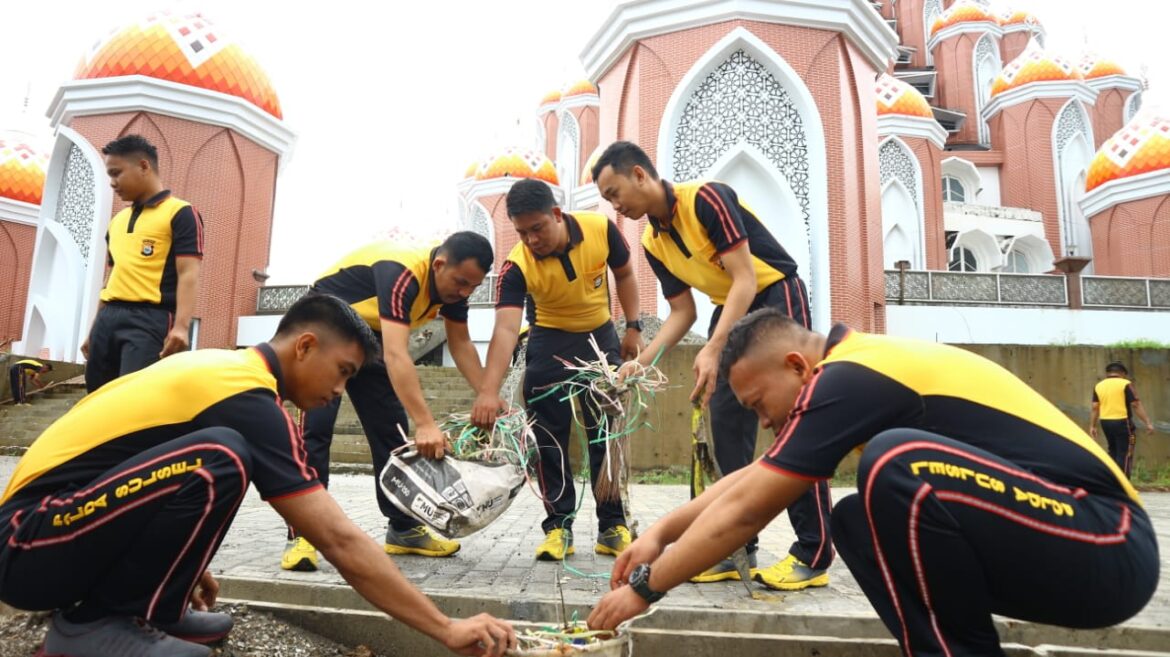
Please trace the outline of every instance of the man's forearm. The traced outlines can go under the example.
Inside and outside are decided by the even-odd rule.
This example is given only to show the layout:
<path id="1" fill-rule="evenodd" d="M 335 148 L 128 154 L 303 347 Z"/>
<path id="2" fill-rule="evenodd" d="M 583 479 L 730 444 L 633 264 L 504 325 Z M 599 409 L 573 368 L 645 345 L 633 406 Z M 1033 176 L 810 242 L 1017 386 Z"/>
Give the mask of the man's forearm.
<path id="1" fill-rule="evenodd" d="M 730 289 L 719 320 L 707 343 L 721 347 L 726 341 L 734 324 L 746 314 L 756 296 L 756 282 L 754 276 L 735 279 Z"/>
<path id="2" fill-rule="evenodd" d="M 514 350 L 518 341 L 518 330 L 512 327 L 503 326 L 497 321 L 489 347 L 482 384 L 476 392 L 481 393 L 495 394 L 499 392 L 503 380 L 505 376 Z"/>
<path id="3" fill-rule="evenodd" d="M 457 368 L 468 382 L 472 389 L 477 391 L 482 384 L 484 371 L 479 361 L 479 355 L 473 343 L 469 340 L 448 341 L 448 347 Z"/>
<path id="4" fill-rule="evenodd" d="M 1133 403 L 1133 410 L 1136 416 L 1144 422 L 1147 427 L 1152 427 L 1153 424 L 1143 405 L 1140 401 L 1138 401 Z"/>
<path id="5" fill-rule="evenodd" d="M 670 351 L 686 334 L 695 320 L 694 316 L 685 316 L 679 312 L 672 311 L 663 323 L 658 332 L 638 360 L 644 365 L 649 365 L 661 352 Z"/>
<path id="6" fill-rule="evenodd" d="M 196 267 L 183 270 L 179 272 L 176 290 L 176 308 L 174 322 L 174 326 L 184 330 L 189 329 L 194 313 L 198 293 L 199 271 Z"/>
<path id="7" fill-rule="evenodd" d="M 639 319 L 640 312 L 637 285 L 632 271 L 620 277 L 615 276 L 616 287 L 620 306 L 627 321 Z"/>
<path id="8" fill-rule="evenodd" d="M 647 533 L 653 532 L 655 536 L 664 546 L 677 541 L 706 508 L 738 481 L 744 477 L 749 468 L 742 468 L 724 477 L 708 488 L 700 495 L 672 511 L 651 526 Z"/>
<path id="9" fill-rule="evenodd" d="M 384 350 L 384 358 L 392 387 L 416 427 L 435 425 L 435 421 L 425 401 L 416 369 L 404 346 L 399 349 L 388 348 Z M 403 426 L 404 431 L 408 428 Z"/>

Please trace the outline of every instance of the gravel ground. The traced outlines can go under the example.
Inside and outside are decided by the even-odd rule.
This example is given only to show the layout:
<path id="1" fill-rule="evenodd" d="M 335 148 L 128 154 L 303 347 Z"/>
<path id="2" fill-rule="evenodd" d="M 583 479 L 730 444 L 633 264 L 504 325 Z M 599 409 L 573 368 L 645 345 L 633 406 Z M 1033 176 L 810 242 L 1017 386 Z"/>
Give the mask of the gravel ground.
<path id="1" fill-rule="evenodd" d="M 390 657 L 372 651 L 364 646 L 345 647 L 299 628 L 275 619 L 266 614 L 249 610 L 246 605 L 228 605 L 218 609 L 232 614 L 235 620 L 235 627 L 227 639 L 213 654 L 222 657 Z M 9 616 L 0 616 L 0 657 L 31 657 L 39 649 L 46 630 L 48 615 L 20 613 Z"/>

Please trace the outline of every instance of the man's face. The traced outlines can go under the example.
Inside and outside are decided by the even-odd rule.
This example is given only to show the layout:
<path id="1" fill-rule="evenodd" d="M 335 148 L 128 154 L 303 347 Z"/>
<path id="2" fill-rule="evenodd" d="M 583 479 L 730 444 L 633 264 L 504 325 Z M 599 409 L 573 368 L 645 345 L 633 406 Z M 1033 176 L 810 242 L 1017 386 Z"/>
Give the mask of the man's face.
<path id="1" fill-rule="evenodd" d="M 784 426 L 802 387 L 811 379 L 812 367 L 798 351 L 784 351 L 779 346 L 765 345 L 751 350 L 730 369 L 728 383 L 742 405 L 754 411 L 759 418 L 761 426 L 778 431 Z"/>
<path id="2" fill-rule="evenodd" d="M 567 241 L 565 233 L 566 228 L 560 208 L 554 207 L 550 213 L 538 212 L 522 213 L 511 218 L 514 227 L 521 241 L 536 255 L 542 257 L 548 256 L 562 248 Z"/>
<path id="3" fill-rule="evenodd" d="M 457 303 L 470 297 L 473 292 L 484 280 L 486 273 L 478 264 L 475 258 L 468 258 L 459 263 L 449 262 L 445 256 L 439 256 L 433 261 L 432 266 L 436 289 L 442 303 L 447 304 Z"/>
<path id="4" fill-rule="evenodd" d="M 148 177 L 150 170 L 149 163 L 144 159 L 136 159 L 115 155 L 106 155 L 105 160 L 111 187 L 114 191 L 123 201 L 132 202 L 139 199 L 146 189 Z"/>
<path id="5" fill-rule="evenodd" d="M 603 198 L 609 202 L 617 212 L 631 219 L 636 220 L 647 214 L 649 205 L 650 196 L 647 189 L 648 177 L 641 167 L 634 166 L 628 174 L 623 174 L 615 172 L 612 166 L 606 166 L 601 171 L 597 181 L 598 188 Z"/>
<path id="6" fill-rule="evenodd" d="M 342 339 L 326 333 L 317 333 L 309 331 L 298 336 L 295 343 L 295 359 L 291 370 L 284 373 L 286 392 L 293 403 L 303 410 L 322 407 L 341 395 L 349 378 L 356 374 L 362 365 L 365 357 L 365 352 L 359 343 Z"/>

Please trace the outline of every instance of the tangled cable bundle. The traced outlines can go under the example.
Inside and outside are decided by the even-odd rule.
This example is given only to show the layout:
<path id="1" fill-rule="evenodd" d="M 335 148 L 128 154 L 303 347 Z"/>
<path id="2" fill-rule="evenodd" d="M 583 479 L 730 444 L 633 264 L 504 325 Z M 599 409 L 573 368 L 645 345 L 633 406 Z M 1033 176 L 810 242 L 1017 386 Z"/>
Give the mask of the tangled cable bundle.
<path id="1" fill-rule="evenodd" d="M 649 423 L 645 419 L 645 412 L 653 395 L 667 387 L 668 380 L 654 365 L 639 367 L 619 382 L 617 366 L 608 362 L 606 355 L 598 346 L 594 338 L 590 336 L 589 342 L 598 358 L 594 362 L 577 359 L 576 363 L 558 358 L 572 373 L 564 382 L 550 386 L 538 399 L 561 392 L 564 400 L 587 405 L 597 423 L 596 427 L 582 426 L 587 430 L 596 428 L 598 436 L 590 441 L 604 443 L 606 455 L 594 489 L 595 498 L 599 501 L 625 499 L 624 490 L 629 478 L 629 436 Z"/>

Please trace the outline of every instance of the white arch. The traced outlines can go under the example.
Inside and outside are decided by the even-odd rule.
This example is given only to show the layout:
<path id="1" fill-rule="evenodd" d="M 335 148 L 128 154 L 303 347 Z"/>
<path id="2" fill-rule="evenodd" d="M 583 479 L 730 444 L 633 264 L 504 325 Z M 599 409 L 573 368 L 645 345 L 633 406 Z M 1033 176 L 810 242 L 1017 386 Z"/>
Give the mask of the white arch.
<path id="1" fill-rule="evenodd" d="M 899 179 L 892 179 L 883 186 L 881 200 L 883 235 L 883 268 L 893 268 L 898 261 L 909 261 L 911 269 L 923 269 L 922 248 L 921 214 L 909 191 Z M 908 213 L 913 213 L 913 222 L 905 220 Z"/>
<path id="2" fill-rule="evenodd" d="M 1003 265 L 1003 255 L 999 247 L 999 243 L 993 235 L 981 229 L 976 228 L 960 232 L 955 241 L 950 251 L 960 248 L 965 248 L 971 251 L 975 255 L 977 262 L 977 272 L 987 272 L 997 269 Z M 951 255 L 948 251 L 948 263 Z"/>
<path id="3" fill-rule="evenodd" d="M 882 187 L 882 201 L 883 235 L 887 234 L 886 203 L 886 192 L 894 182 L 898 182 L 901 189 L 913 203 L 916 223 L 912 226 L 906 225 L 903 230 L 913 245 L 913 257 L 909 259 L 913 268 L 925 268 L 925 190 L 921 163 L 906 143 L 897 136 L 891 136 L 879 145 L 879 156 L 891 141 L 900 150 L 902 155 L 909 161 L 913 169 L 914 192 L 906 188 L 904 183 L 895 175 L 889 180 L 884 180 Z M 889 226 L 901 224 L 899 219 Z M 882 261 L 891 261 L 886 256 Z"/>
<path id="4" fill-rule="evenodd" d="M 927 66 L 932 66 L 934 62 L 932 52 L 929 46 L 931 38 L 931 31 L 935 19 L 940 16 L 943 12 L 940 0 L 926 0 L 923 6 L 924 26 L 924 39 L 923 41 L 926 57 L 925 61 Z"/>
<path id="5" fill-rule="evenodd" d="M 556 158 L 556 168 L 560 182 L 569 196 L 579 180 L 580 174 L 578 170 L 580 159 L 581 135 L 579 124 L 572 112 L 567 110 L 562 110 L 558 115 L 558 128 Z M 571 198 L 567 200 L 567 206 L 572 207 Z"/>
<path id="6" fill-rule="evenodd" d="M 1083 213 L 1080 202 L 1084 195 L 1084 180 L 1095 153 L 1091 122 L 1083 104 L 1078 99 L 1072 99 L 1064 105 L 1054 121 L 1051 135 L 1061 240 L 1058 251 L 1063 255 L 1073 255 L 1092 258 L 1092 243 L 1088 220 Z M 1080 124 L 1075 133 L 1068 132 L 1075 127 L 1069 123 L 1079 119 Z M 1092 263 L 1085 273 L 1092 273 Z"/>
<path id="7" fill-rule="evenodd" d="M 999 45 L 990 33 L 986 33 L 977 43 L 976 47 L 973 51 L 973 65 L 976 106 L 976 118 L 978 125 L 979 143 L 989 145 L 991 141 L 990 129 L 984 114 L 984 110 L 991 97 L 990 93 L 992 85 L 996 77 L 1003 69 Z"/>
<path id="8" fill-rule="evenodd" d="M 965 204 L 975 204 L 979 193 L 982 189 L 981 176 L 976 166 L 969 161 L 956 156 L 952 156 L 943 160 L 941 164 L 941 177 L 950 176 L 957 178 L 962 184 L 965 192 Z"/>
<path id="9" fill-rule="evenodd" d="M 658 169 L 666 177 L 674 171 L 674 137 L 688 100 L 710 72 L 721 64 L 735 51 L 742 49 L 769 69 L 788 93 L 803 122 L 808 153 L 808 170 L 809 234 L 811 248 L 809 268 L 802 273 L 809 287 L 814 329 L 826 330 L 830 327 L 831 305 L 830 289 L 831 267 L 829 251 L 827 159 L 823 124 L 815 100 L 799 75 L 776 51 L 746 28 L 739 26 L 730 31 L 697 60 L 675 88 L 665 107 L 657 141 Z"/>
<path id="10" fill-rule="evenodd" d="M 481 219 L 486 227 L 486 234 L 482 233 L 492 245 L 494 249 L 497 245 L 493 219 L 491 215 L 479 201 L 472 201 L 468 206 L 468 228 L 473 231 L 480 232 L 476 224 L 477 219 Z"/>
<path id="11" fill-rule="evenodd" d="M 1004 263 L 1008 262 L 1006 257 L 1013 252 L 1018 252 L 1026 258 L 1029 268 L 1029 273 L 1042 273 L 1052 270 L 1054 259 L 1053 252 L 1047 240 L 1035 235 L 1028 234 L 1014 238 L 1010 243 L 1005 253 Z"/>

